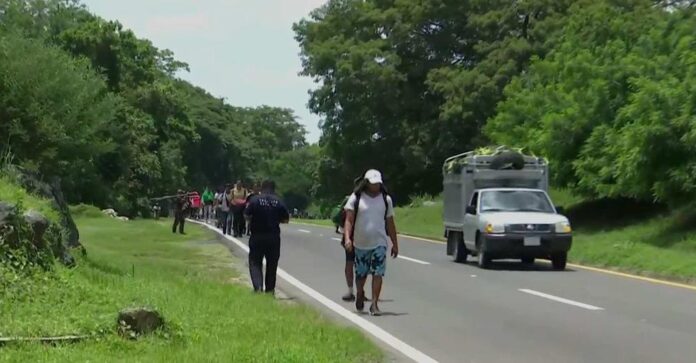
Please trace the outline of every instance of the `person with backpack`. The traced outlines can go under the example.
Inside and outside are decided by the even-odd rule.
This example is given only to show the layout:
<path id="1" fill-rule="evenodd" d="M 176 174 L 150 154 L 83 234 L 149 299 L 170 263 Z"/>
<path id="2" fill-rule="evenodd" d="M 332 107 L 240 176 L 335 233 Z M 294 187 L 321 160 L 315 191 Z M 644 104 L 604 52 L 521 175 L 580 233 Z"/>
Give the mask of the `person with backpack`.
<path id="1" fill-rule="evenodd" d="M 214 199 L 214 195 L 207 186 L 202 194 L 203 210 L 203 214 L 202 219 L 207 223 L 212 217 L 212 211 Z"/>
<path id="2" fill-rule="evenodd" d="M 239 179 L 230 192 L 230 214 L 233 220 L 233 236 L 236 238 L 242 237 L 243 230 L 245 226 L 244 216 L 244 212 L 246 205 L 246 199 L 248 192 Z"/>
<path id="3" fill-rule="evenodd" d="M 343 228 L 345 224 L 346 212 L 344 208 L 351 195 L 347 195 L 335 209 L 332 215 L 332 220 L 336 228 L 336 233 L 342 235 L 341 242 L 340 242 L 345 254 L 345 258 L 344 273 L 348 290 L 346 294 L 342 297 L 342 301 L 351 302 L 355 300 L 354 287 L 354 282 L 355 278 L 354 273 L 354 263 L 355 257 L 354 250 L 348 250 L 345 246 L 345 238 L 343 232 Z M 353 187 L 357 188 L 363 177 L 357 177 L 353 183 Z"/>
<path id="4" fill-rule="evenodd" d="M 378 304 L 386 268 L 387 251 L 390 240 L 392 244 L 391 257 L 396 258 L 399 252 L 399 248 L 394 217 L 393 203 L 391 198 L 384 187 L 381 172 L 373 169 L 367 171 L 364 178 L 351 196 L 345 205 L 346 219 L 344 230 L 345 247 L 349 251 L 355 251 L 355 273 L 357 286 L 356 309 L 362 312 L 366 300 L 364 289 L 368 275 L 372 275 L 372 303 L 369 309 L 371 315 L 377 316 L 382 315 Z"/>

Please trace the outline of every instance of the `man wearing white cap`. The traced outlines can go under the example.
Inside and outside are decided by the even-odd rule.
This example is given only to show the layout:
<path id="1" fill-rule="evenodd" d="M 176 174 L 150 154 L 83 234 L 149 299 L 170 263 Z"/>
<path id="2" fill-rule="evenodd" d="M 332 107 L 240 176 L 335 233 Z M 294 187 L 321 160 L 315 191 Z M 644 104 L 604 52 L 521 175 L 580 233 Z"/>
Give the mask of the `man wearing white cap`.
<path id="1" fill-rule="evenodd" d="M 357 286 L 356 309 L 361 312 L 364 308 L 365 296 L 364 288 L 368 275 L 372 275 L 372 304 L 369 311 L 373 315 L 381 315 L 378 304 L 386 268 L 387 250 L 390 240 L 392 244 L 391 255 L 395 259 L 399 252 L 392 200 L 387 193 L 383 185 L 382 175 L 379 171 L 372 169 L 367 171 L 363 180 L 358 186 L 345 205 L 346 219 L 344 231 L 345 244 L 346 250 L 355 250 L 355 270 Z"/>

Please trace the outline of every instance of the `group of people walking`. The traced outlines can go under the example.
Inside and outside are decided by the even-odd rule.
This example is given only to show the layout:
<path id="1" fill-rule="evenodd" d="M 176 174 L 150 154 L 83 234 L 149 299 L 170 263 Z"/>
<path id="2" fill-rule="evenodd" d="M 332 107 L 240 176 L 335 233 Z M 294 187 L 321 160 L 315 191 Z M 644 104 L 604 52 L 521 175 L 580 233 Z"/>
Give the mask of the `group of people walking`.
<path id="1" fill-rule="evenodd" d="M 223 230 L 223 234 L 232 235 L 235 237 L 240 237 L 251 234 L 246 222 L 245 223 L 244 211 L 252 197 L 259 194 L 259 189 L 255 186 L 250 189 L 245 188 L 241 181 L 236 181 L 238 183 L 225 185 L 225 188 L 220 188 L 214 196 L 213 208 L 215 212 L 215 218 L 217 227 Z"/>
<path id="2" fill-rule="evenodd" d="M 333 217 L 337 232 L 342 235 L 341 243 L 345 252 L 344 274 L 348 290 L 342 299 L 346 301 L 354 301 L 357 311 L 364 311 L 366 301 L 370 301 L 365 291 L 365 287 L 368 277 L 372 275 L 370 315 L 381 315 L 379 304 L 388 255 L 394 258 L 398 257 L 399 247 L 395 222 L 393 202 L 387 191 L 379 171 L 372 169 L 354 181 L 354 190 L 344 200 Z M 219 189 L 215 194 L 206 189 L 200 199 L 202 211 L 196 216 L 210 223 L 214 221 L 224 234 L 232 234 L 237 238 L 249 234 L 249 269 L 254 290 L 258 292 L 275 293 L 276 274 L 280 253 L 280 224 L 289 222 L 290 214 L 286 206 L 275 194 L 276 183 L 269 180 L 263 182 L 261 186 L 248 189 L 240 182 Z M 195 201 L 189 200 L 184 192 L 180 190 L 176 204 L 181 213 L 175 213 L 174 232 L 179 222 L 183 234 L 184 205 Z M 264 259 L 266 263 L 265 277 L 263 269 Z"/>

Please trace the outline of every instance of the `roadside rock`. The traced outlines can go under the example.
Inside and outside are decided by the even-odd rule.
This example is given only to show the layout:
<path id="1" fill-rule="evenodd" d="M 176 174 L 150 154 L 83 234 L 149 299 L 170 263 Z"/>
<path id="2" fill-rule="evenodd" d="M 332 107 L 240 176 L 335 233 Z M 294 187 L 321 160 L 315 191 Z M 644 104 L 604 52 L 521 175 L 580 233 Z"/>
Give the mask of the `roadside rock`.
<path id="1" fill-rule="evenodd" d="M 117 212 L 113 209 L 105 209 L 101 211 L 104 215 L 114 218 L 117 217 Z"/>
<path id="2" fill-rule="evenodd" d="M 40 213 L 33 210 L 29 210 L 24 214 L 24 218 L 31 228 L 33 232 L 32 244 L 36 247 L 40 249 L 46 246 L 44 239 L 44 234 L 49 229 L 50 223 L 47 218 Z"/>
<path id="3" fill-rule="evenodd" d="M 149 334 L 164 326 L 164 320 L 159 312 L 148 308 L 132 308 L 123 310 L 118 314 L 117 323 L 121 334 L 132 338 L 143 335 Z"/>
<path id="4" fill-rule="evenodd" d="M 17 211 L 16 207 L 12 204 L 0 201 L 0 240 L 4 241 L 14 248 L 18 247 L 18 243 L 17 232 L 13 221 L 15 220 Z"/>
<path id="5" fill-rule="evenodd" d="M 16 166 L 11 166 L 10 171 L 16 178 L 20 185 L 29 192 L 44 198 L 52 200 L 54 208 L 59 212 L 61 217 L 60 224 L 66 232 L 63 243 L 68 247 L 73 248 L 80 246 L 79 237 L 79 232 L 70 213 L 68 204 L 66 202 L 60 186 L 60 179 L 54 178 L 49 182 L 45 182 L 38 173 Z"/>
<path id="6" fill-rule="evenodd" d="M 16 209 L 14 205 L 4 202 L 0 202 L 0 227 L 2 227 L 8 224 L 10 224 L 10 217 L 16 213 Z"/>

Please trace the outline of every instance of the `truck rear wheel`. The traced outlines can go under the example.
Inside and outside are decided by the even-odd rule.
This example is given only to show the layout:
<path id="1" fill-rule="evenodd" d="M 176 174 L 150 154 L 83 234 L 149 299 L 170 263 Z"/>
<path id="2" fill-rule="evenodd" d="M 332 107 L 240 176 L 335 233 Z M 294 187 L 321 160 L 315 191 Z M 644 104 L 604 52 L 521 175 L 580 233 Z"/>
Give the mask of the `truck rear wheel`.
<path id="1" fill-rule="evenodd" d="M 467 261 L 467 257 L 469 253 L 465 245 L 462 233 L 457 232 L 453 238 L 455 238 L 455 242 L 454 261 L 458 263 L 463 263 Z"/>
<path id="2" fill-rule="evenodd" d="M 561 271 L 565 270 L 567 262 L 567 252 L 563 252 L 563 253 L 554 254 L 551 259 L 553 268 L 555 270 Z"/>

